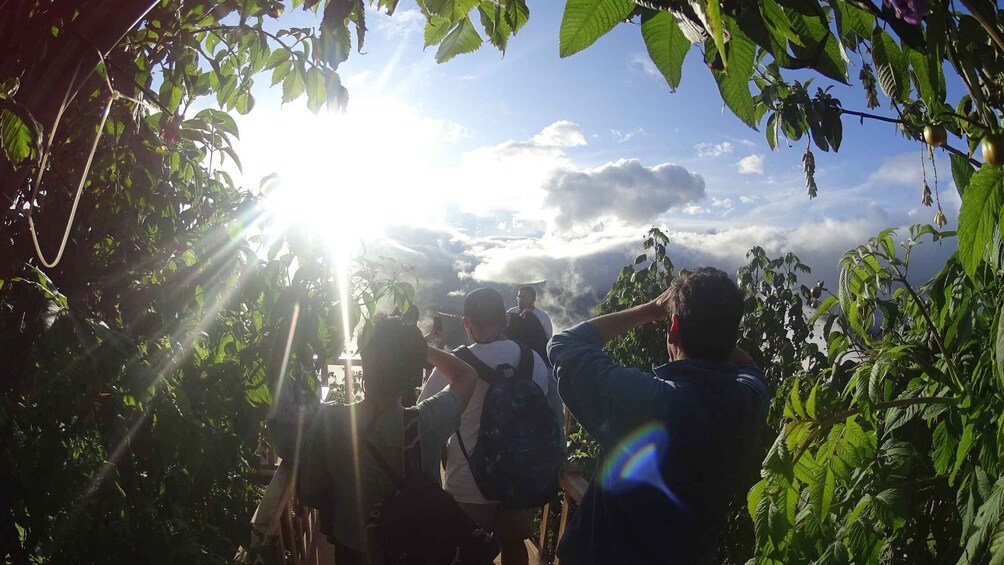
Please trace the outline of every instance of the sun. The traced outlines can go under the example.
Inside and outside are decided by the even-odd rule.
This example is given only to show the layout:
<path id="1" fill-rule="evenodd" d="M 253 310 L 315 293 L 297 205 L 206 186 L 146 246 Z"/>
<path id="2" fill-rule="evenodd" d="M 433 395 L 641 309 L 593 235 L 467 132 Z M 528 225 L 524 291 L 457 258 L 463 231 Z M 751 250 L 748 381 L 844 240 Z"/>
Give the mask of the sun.
<path id="1" fill-rule="evenodd" d="M 447 194 L 436 194 L 437 174 L 432 163 L 442 140 L 441 122 L 419 117 L 402 102 L 386 98 L 355 101 L 345 113 L 322 112 L 316 115 L 300 108 L 288 108 L 250 121 L 242 138 L 242 151 L 255 161 L 244 165 L 266 175 L 264 204 L 277 229 L 294 225 L 308 230 L 337 255 L 353 254 L 364 242 L 382 236 L 390 226 L 413 223 L 438 215 L 446 204 Z"/>

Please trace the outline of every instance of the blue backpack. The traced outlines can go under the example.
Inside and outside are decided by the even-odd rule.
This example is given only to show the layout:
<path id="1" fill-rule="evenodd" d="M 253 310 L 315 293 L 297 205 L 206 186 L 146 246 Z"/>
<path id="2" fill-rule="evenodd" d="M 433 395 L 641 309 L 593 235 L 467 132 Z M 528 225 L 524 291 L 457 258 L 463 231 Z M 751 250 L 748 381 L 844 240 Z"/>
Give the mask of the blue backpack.
<path id="1" fill-rule="evenodd" d="M 486 499 L 501 502 L 505 508 L 536 508 L 548 502 L 557 494 L 559 473 L 565 458 L 560 417 L 550 409 L 545 393 L 532 379 L 534 359 L 532 349 L 520 343 L 520 359 L 515 370 L 511 365 L 503 364 L 493 369 L 480 360 L 465 345 L 456 350 L 455 354 L 476 369 L 480 378 L 490 385 L 485 396 L 477 443 L 469 453 L 458 430 L 457 439 L 479 489 Z"/>

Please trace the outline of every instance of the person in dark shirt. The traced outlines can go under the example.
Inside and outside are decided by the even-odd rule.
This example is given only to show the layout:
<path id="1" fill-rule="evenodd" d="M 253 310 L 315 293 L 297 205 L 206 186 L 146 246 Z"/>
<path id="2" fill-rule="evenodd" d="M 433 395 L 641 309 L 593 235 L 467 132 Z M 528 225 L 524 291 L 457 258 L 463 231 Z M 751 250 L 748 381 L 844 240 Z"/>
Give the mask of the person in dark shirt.
<path id="1" fill-rule="evenodd" d="M 709 267 L 680 272 L 663 294 L 650 303 L 594 318 L 554 336 L 547 351 L 555 370 L 560 397 L 580 423 L 599 443 L 605 457 L 559 545 L 558 554 L 564 564 L 654 563 L 667 564 L 712 563 L 717 537 L 725 522 L 727 508 L 757 452 L 771 397 L 761 372 L 748 355 L 736 346 L 744 296 L 724 272 Z M 636 327 L 669 317 L 666 341 L 670 362 L 654 369 L 654 374 L 615 364 L 601 349 L 607 341 Z"/>

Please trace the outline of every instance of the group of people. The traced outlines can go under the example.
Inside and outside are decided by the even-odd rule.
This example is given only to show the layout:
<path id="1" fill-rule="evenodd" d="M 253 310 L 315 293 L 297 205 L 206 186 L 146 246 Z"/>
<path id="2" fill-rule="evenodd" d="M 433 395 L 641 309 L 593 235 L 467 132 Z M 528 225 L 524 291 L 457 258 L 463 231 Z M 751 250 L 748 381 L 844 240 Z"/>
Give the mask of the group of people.
<path id="1" fill-rule="evenodd" d="M 564 460 L 563 405 L 601 446 L 604 459 L 557 547 L 560 561 L 572 564 L 711 563 L 728 505 L 758 449 L 770 395 L 760 370 L 736 344 L 744 296 L 723 271 L 702 268 L 680 273 L 658 299 L 620 312 L 599 316 L 554 335 L 550 318 L 536 306 L 533 286 L 519 288 L 516 307 L 506 311 L 502 295 L 490 288 L 475 289 L 465 297 L 462 322 L 469 344 L 449 353 L 432 344 L 441 327 L 424 336 L 415 324 L 394 315 L 376 320 L 369 341 L 361 348 L 364 400 L 349 405 L 324 404 L 312 414 L 299 442 L 277 442 L 299 460 L 298 489 L 301 502 L 321 509 L 322 528 L 334 544 L 336 565 L 375 563 L 490 563 L 500 551 L 503 565 L 528 563 L 524 540 L 534 535 L 534 511 L 557 493 L 557 480 Z M 608 341 L 641 325 L 666 319 L 666 346 L 670 362 L 649 372 L 616 364 L 602 349 Z M 412 408 L 401 401 L 421 381 L 425 364 L 434 366 Z"/>

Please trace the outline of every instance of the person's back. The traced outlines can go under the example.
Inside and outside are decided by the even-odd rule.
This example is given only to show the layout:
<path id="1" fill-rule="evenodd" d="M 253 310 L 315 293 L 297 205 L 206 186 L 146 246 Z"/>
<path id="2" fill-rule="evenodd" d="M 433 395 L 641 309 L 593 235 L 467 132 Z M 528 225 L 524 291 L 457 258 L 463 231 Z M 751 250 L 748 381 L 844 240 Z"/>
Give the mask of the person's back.
<path id="1" fill-rule="evenodd" d="M 601 444 L 605 458 L 559 547 L 559 555 L 566 563 L 709 563 L 713 556 L 717 536 L 724 522 L 727 507 L 756 454 L 770 396 L 760 372 L 747 356 L 734 348 L 743 303 L 737 288 L 720 271 L 700 270 L 695 274 L 682 274 L 659 300 L 647 305 L 591 320 L 555 336 L 549 349 L 562 399 L 585 429 Z M 619 334 L 668 315 L 672 316 L 666 344 L 674 361 L 655 369 L 655 375 L 616 365 L 602 350 L 602 343 Z M 717 343 L 695 345 L 695 340 Z"/>
<path id="2" fill-rule="evenodd" d="M 482 421 L 484 402 L 490 385 L 479 378 L 471 400 L 461 416 L 458 433 L 450 437 L 447 446 L 447 461 L 444 487 L 473 519 L 495 533 L 502 546 L 503 563 L 516 562 L 521 558 L 511 556 L 522 547 L 522 540 L 532 535 L 533 510 L 505 511 L 497 502 L 487 500 L 479 489 L 463 451 L 470 453 L 476 446 Z M 465 302 L 463 323 L 468 334 L 475 343 L 468 348 L 472 354 L 489 367 L 495 368 L 500 365 L 519 366 L 521 353 L 519 344 L 505 337 L 503 333 L 506 328 L 505 311 L 501 296 L 495 290 L 479 289 L 469 294 Z M 528 351 L 534 357 L 532 379 L 546 396 L 553 411 L 560 415 L 561 407 L 553 380 L 544 362 L 536 353 Z M 436 395 L 445 383 L 439 371 L 434 371 L 419 398 L 419 402 Z M 522 559 L 527 559 L 523 548 Z"/>
<path id="3" fill-rule="evenodd" d="M 399 318 L 377 319 L 369 343 L 362 349 L 364 400 L 350 405 L 323 404 L 313 420 L 304 445 L 298 485 L 302 495 L 332 517 L 330 535 L 334 542 L 337 562 L 346 565 L 367 562 L 367 522 L 374 507 L 396 489 L 395 481 L 383 467 L 389 465 L 398 478 L 404 474 L 403 464 L 406 409 L 417 419 L 417 437 L 422 446 L 421 470 L 438 484 L 439 449 L 459 425 L 459 416 L 466 407 L 475 384 L 476 374 L 472 368 L 448 353 L 429 347 L 417 327 Z M 403 408 L 400 395 L 420 380 L 424 361 L 432 362 L 452 385 L 412 408 Z"/>

